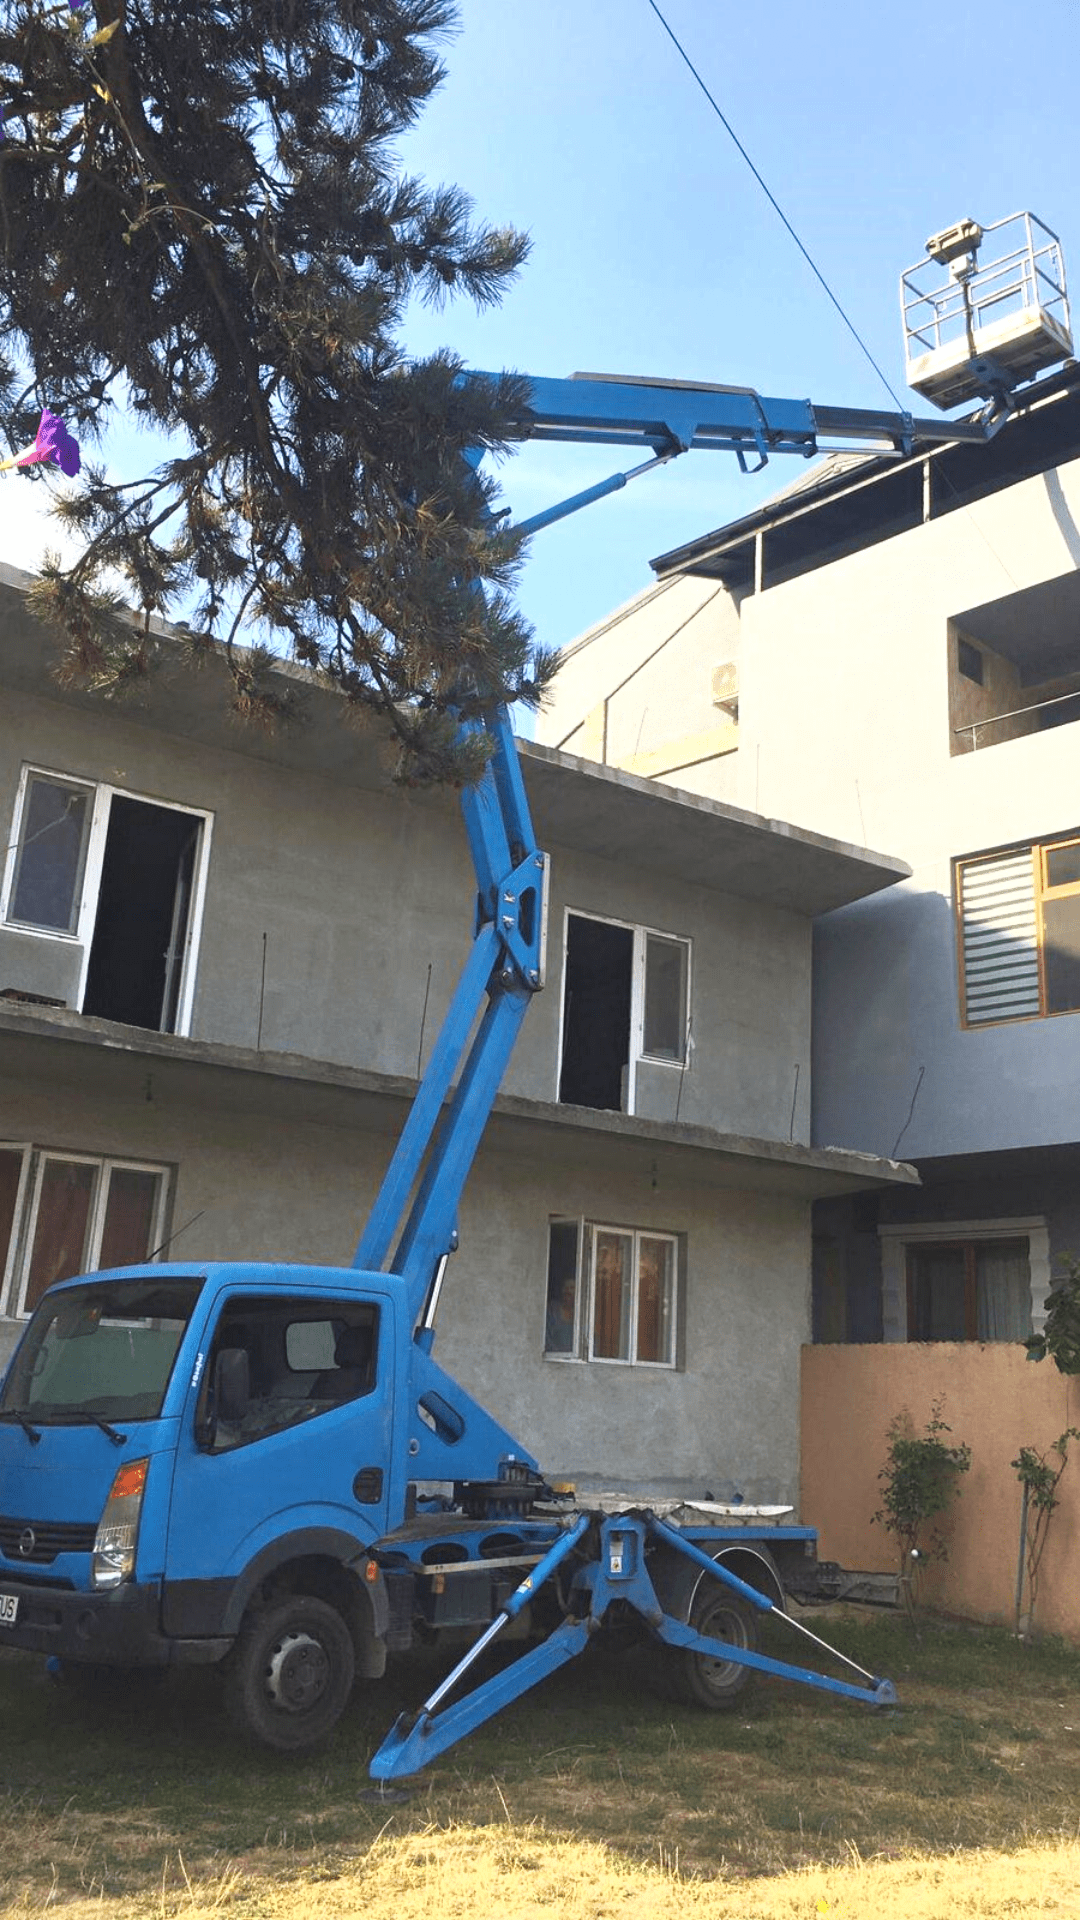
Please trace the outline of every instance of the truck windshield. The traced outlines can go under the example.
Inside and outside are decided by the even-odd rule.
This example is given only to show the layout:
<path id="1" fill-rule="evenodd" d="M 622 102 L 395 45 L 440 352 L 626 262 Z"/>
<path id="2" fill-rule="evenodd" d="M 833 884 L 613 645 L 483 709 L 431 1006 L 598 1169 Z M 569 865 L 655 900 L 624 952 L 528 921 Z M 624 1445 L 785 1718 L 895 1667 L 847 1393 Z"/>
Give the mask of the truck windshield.
<path id="1" fill-rule="evenodd" d="M 136 1279 L 85 1285 L 42 1300 L 31 1321 L 0 1392 L 0 1415 L 22 1413 L 39 1424 L 76 1421 L 151 1419 L 159 1415 L 175 1358 L 203 1282 L 199 1277 L 162 1280 Z"/>

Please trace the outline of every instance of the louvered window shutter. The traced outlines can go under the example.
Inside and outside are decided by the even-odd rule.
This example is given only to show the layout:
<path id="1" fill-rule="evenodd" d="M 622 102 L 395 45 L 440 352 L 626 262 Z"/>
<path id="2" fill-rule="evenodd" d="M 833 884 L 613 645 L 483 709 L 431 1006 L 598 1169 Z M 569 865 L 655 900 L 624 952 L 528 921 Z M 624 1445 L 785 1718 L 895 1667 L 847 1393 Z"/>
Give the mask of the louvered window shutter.
<path id="1" fill-rule="evenodd" d="M 960 871 L 960 904 L 964 978 L 965 1018 L 969 1025 L 1040 1014 L 1037 917 L 1032 850 L 1027 848 L 963 866 Z"/>

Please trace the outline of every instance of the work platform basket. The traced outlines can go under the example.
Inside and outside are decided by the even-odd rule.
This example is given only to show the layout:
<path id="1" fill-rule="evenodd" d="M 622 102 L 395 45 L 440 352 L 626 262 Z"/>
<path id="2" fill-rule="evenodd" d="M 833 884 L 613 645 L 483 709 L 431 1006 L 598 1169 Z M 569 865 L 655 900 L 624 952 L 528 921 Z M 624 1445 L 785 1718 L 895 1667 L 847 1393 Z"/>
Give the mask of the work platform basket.
<path id="1" fill-rule="evenodd" d="M 910 387 L 943 410 L 1012 389 L 1073 353 L 1063 258 L 1058 238 L 1030 212 L 1021 212 L 983 228 L 968 219 L 927 241 L 928 258 L 902 273 L 901 286 L 907 377 Z"/>

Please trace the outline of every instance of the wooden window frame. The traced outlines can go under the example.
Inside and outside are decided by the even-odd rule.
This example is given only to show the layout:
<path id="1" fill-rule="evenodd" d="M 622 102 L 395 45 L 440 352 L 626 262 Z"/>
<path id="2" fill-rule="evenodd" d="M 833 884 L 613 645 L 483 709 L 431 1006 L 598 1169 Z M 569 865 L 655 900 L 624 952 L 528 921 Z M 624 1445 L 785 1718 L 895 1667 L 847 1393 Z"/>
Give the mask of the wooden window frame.
<path id="1" fill-rule="evenodd" d="M 908 1343 L 907 1285 L 907 1249 L 916 1246 L 1027 1239 L 1032 1329 L 1037 1333 L 1045 1330 L 1047 1302 L 1053 1283 L 1048 1225 L 1045 1216 L 1016 1216 L 1003 1218 L 921 1221 L 878 1226 L 878 1237 L 881 1251 L 883 1339 L 885 1344 Z"/>
<path id="2" fill-rule="evenodd" d="M 1080 1012 L 1080 1007 L 1051 1010 L 1047 1004 L 1044 901 L 1080 896 L 1080 881 L 1054 887 L 1046 881 L 1047 856 L 1066 847 L 1080 846 L 1080 829 L 1048 839 L 1002 846 L 976 855 L 957 857 L 953 863 L 953 903 L 959 997 L 959 1018 L 962 1031 L 974 1032 L 1038 1020 L 1067 1017 Z M 1032 891 L 1036 928 L 1039 1010 L 1035 1012 L 1000 1015 L 994 1019 L 972 1020 L 968 1018 L 965 958 L 963 897 L 963 875 L 970 869 L 1010 855 L 1019 856 L 1025 852 L 1030 854 L 1032 866 Z"/>
<path id="3" fill-rule="evenodd" d="M 939 1240 L 925 1240 L 907 1245 L 905 1252 L 907 1307 L 907 1343 L 921 1344 L 920 1338 L 912 1331 L 915 1320 L 915 1283 L 914 1266 L 917 1257 L 922 1254 L 962 1251 L 964 1256 L 964 1342 L 978 1342 L 976 1241 L 943 1237 Z"/>

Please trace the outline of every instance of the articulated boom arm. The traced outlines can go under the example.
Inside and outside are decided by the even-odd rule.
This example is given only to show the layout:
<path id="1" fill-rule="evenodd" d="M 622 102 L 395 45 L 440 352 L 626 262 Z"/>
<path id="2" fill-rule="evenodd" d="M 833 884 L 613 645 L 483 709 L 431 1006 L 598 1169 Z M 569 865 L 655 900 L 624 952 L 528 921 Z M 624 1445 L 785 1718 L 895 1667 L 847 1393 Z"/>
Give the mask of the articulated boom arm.
<path id="1" fill-rule="evenodd" d="M 493 737 L 493 755 L 480 783 L 462 793 L 462 807 L 477 879 L 477 924 L 474 943 L 353 1262 L 356 1268 L 393 1271 L 405 1278 L 411 1314 L 422 1323 L 421 1336 L 429 1347 L 443 1266 L 456 1241 L 457 1205 L 531 996 L 543 985 L 546 856 L 537 849 L 509 714 L 500 707 L 485 719 L 463 723 L 464 732 L 485 731 Z M 421 1168 L 424 1174 L 391 1258 L 391 1246 Z M 454 1096 L 440 1125 L 443 1106 L 456 1079 Z"/>
<path id="2" fill-rule="evenodd" d="M 808 458 L 825 451 L 856 450 L 904 458 L 918 446 L 960 441 L 982 442 L 990 438 L 1010 410 L 1007 399 L 998 399 L 971 418 L 949 421 L 896 411 L 820 406 L 806 400 L 765 397 L 750 388 L 583 373 L 564 378 L 532 378 L 530 402 L 518 424 L 529 439 L 652 449 L 653 458 L 627 473 L 616 474 L 517 525 L 525 532 L 535 531 L 621 488 L 639 473 L 689 450 L 734 452 L 744 473 L 761 470 L 771 454 L 796 454 Z M 494 377 L 466 372 L 461 379 Z"/>
<path id="3" fill-rule="evenodd" d="M 356 1268 L 402 1275 L 420 1342 L 430 1349 L 442 1271 L 454 1245 L 460 1196 L 530 999 L 543 983 L 546 858 L 537 848 L 509 716 L 502 708 L 463 726 L 490 734 L 494 751 L 484 777 L 461 797 L 478 886 L 477 930 L 473 946 L 354 1259 Z M 733 451 L 746 472 L 750 455 L 762 467 L 772 452 L 812 456 L 837 437 L 902 457 L 921 443 L 985 440 L 993 433 L 1008 403 L 957 423 L 862 409 L 815 407 L 810 401 L 764 398 L 751 389 L 589 374 L 565 379 L 534 379 L 521 426 L 528 438 L 644 448 L 653 456 L 518 524 L 530 533 L 615 491 L 636 474 L 690 450 Z M 465 371 L 462 381 L 492 377 Z"/>

